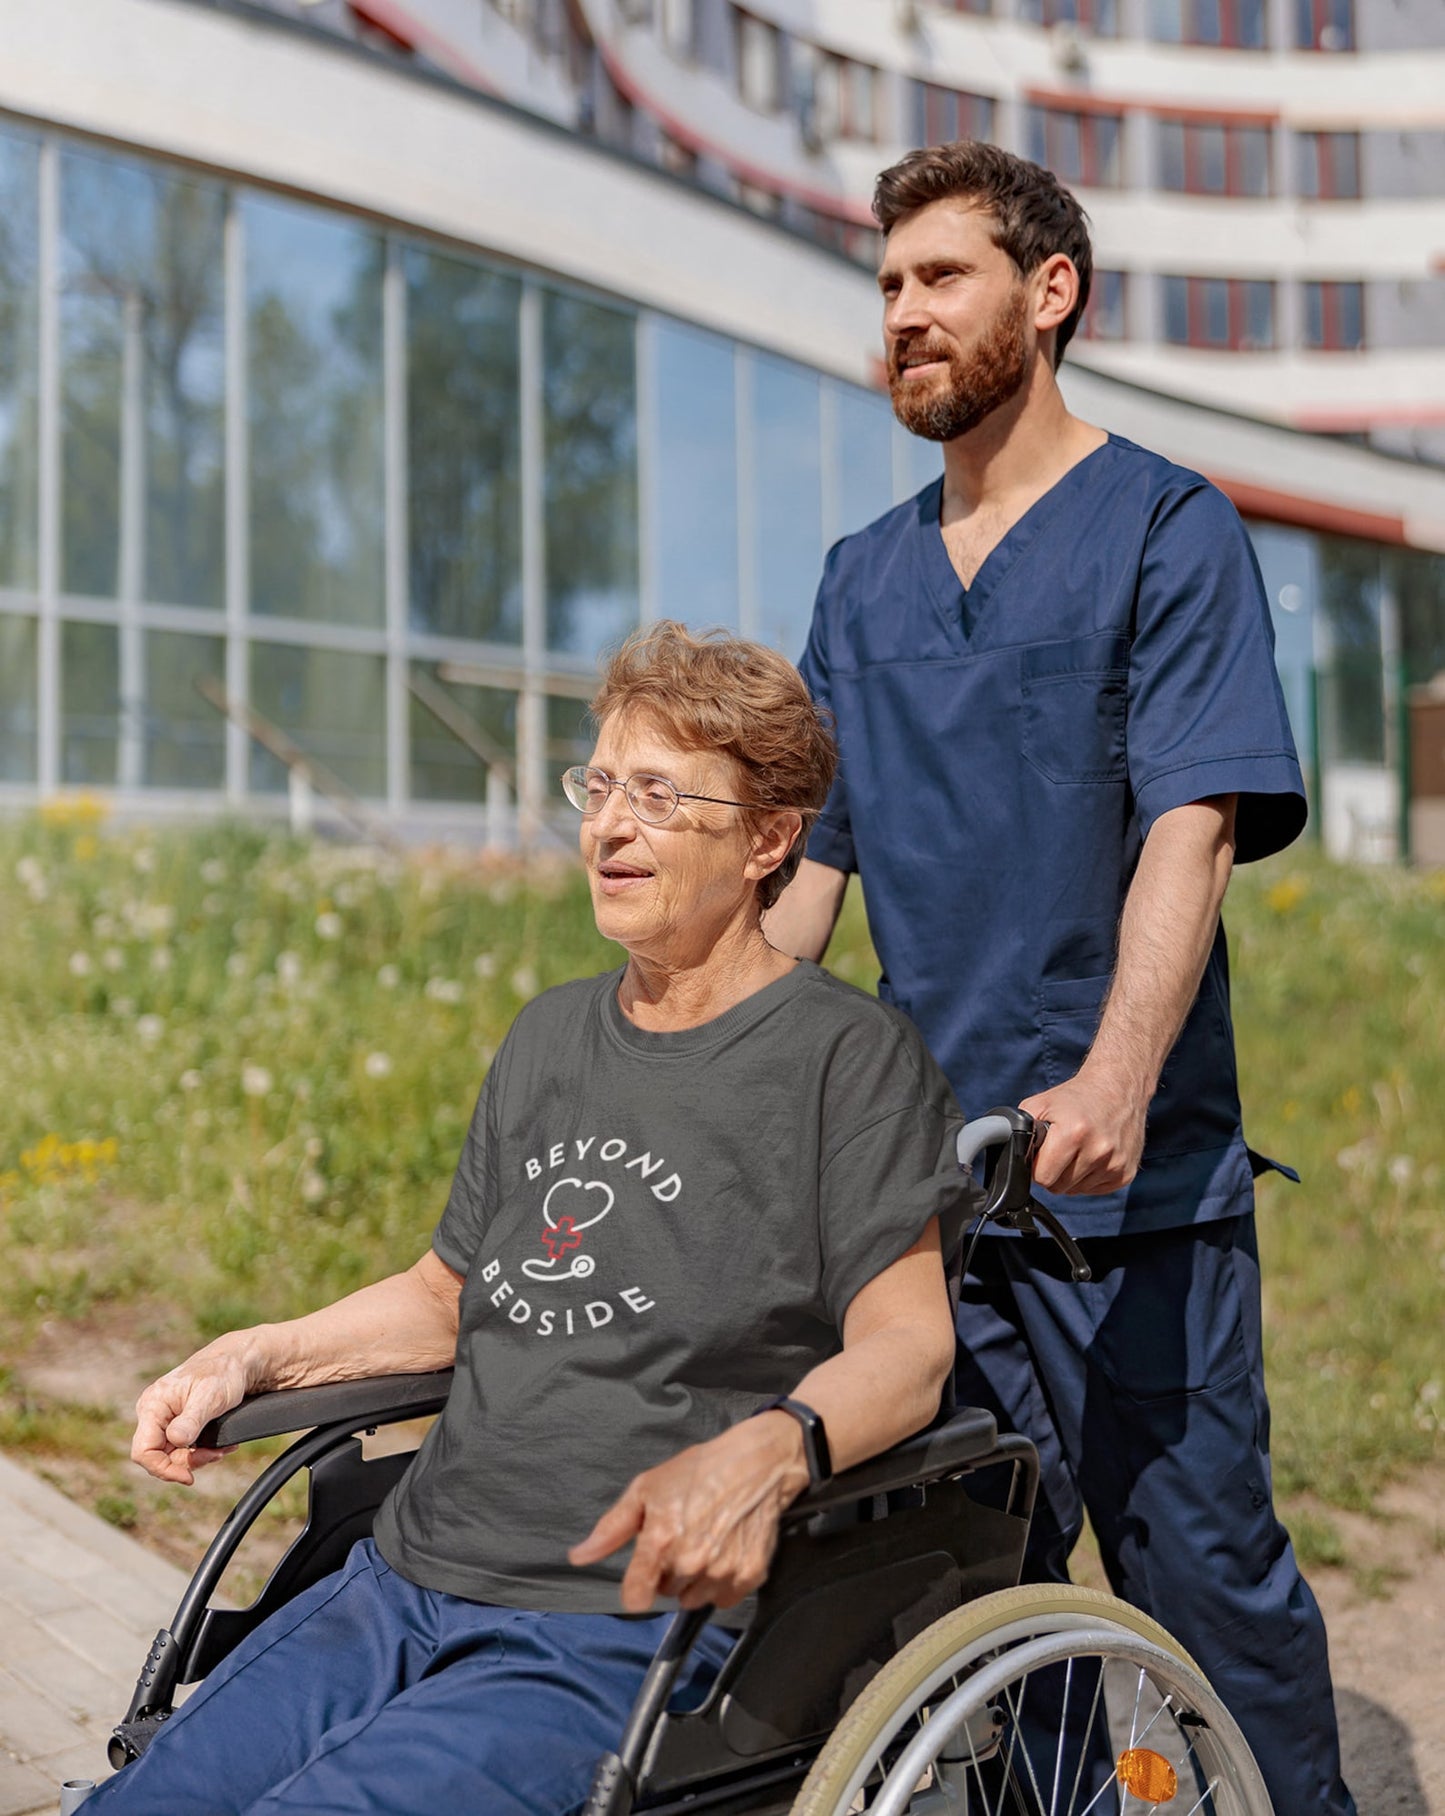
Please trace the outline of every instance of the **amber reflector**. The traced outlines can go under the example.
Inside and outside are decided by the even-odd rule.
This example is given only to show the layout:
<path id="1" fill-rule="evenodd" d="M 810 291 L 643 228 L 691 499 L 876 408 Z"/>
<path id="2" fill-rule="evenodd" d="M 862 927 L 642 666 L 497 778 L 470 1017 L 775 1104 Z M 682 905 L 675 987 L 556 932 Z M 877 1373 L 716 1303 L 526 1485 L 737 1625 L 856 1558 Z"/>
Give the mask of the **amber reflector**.
<path id="1" fill-rule="evenodd" d="M 1145 1802 L 1158 1805 L 1173 1801 L 1178 1787 L 1177 1773 L 1167 1760 L 1152 1750 L 1133 1747 L 1123 1752 L 1117 1762 L 1117 1779 L 1132 1796 Z"/>

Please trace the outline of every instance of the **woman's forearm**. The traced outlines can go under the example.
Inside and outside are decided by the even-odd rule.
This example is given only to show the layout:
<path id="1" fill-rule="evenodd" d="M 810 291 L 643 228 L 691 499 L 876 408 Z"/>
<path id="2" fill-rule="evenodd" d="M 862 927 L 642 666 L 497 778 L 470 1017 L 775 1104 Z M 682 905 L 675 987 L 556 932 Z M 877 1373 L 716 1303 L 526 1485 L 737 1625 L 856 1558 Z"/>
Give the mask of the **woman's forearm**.
<path id="1" fill-rule="evenodd" d="M 835 1473 L 882 1452 L 925 1426 L 938 1410 L 942 1388 L 955 1358 L 952 1329 L 931 1324 L 920 1329 L 893 1325 L 868 1335 L 808 1373 L 794 1390 L 795 1397 L 814 1409 L 823 1420 Z"/>
<path id="2" fill-rule="evenodd" d="M 430 1250 L 412 1268 L 365 1287 L 321 1309 L 298 1318 L 230 1333 L 207 1349 L 231 1353 L 243 1366 L 247 1393 L 322 1384 L 382 1374 L 420 1372 L 445 1367 L 453 1361 L 457 1331 L 457 1308 L 461 1279 Z"/>

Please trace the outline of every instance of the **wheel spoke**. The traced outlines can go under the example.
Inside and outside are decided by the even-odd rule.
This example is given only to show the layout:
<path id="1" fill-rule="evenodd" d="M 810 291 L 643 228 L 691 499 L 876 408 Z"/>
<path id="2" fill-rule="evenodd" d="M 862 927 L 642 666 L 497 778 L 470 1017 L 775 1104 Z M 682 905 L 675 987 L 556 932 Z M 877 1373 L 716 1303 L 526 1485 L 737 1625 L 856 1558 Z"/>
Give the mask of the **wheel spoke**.
<path id="1" fill-rule="evenodd" d="M 1095 1686 L 1088 1717 L 1082 1732 L 1082 1743 L 1069 1804 L 1071 1812 L 1076 1806 L 1085 1765 L 1089 1756 L 1089 1737 L 1092 1735 L 1102 1693 L 1104 1680 L 1104 1668 L 1101 1660 L 1095 1678 Z"/>
<path id="2" fill-rule="evenodd" d="M 1219 1785 L 1220 1781 L 1216 1776 L 1206 1787 L 1204 1791 L 1189 1811 L 1184 1813 L 1184 1816 L 1196 1816 L 1203 1808 L 1207 1800 L 1212 1798 Z"/>
<path id="3" fill-rule="evenodd" d="M 1049 1816 L 1056 1816 L 1065 1742 L 1068 1731 L 1067 1718 L 1073 1671 L 1074 1661 L 1071 1657 L 1067 1663 L 1060 1717 L 1053 1783 L 1051 1793 Z"/>

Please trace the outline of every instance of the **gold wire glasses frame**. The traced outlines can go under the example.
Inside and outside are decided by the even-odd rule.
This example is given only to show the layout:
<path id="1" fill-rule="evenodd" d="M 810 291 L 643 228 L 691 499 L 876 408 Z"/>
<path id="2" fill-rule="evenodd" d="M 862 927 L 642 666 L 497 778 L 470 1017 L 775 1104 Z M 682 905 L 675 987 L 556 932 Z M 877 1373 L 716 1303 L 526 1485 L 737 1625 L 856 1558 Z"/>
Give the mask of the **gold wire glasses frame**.
<path id="1" fill-rule="evenodd" d="M 680 790 L 666 778 L 648 774 L 635 774 L 624 779 L 615 778 L 596 767 L 574 766 L 562 773 L 561 784 L 566 799 L 584 815 L 593 815 L 601 811 L 613 788 L 622 788 L 633 814 L 646 824 L 660 824 L 671 818 L 681 800 L 696 800 L 746 808 L 747 803 Z"/>

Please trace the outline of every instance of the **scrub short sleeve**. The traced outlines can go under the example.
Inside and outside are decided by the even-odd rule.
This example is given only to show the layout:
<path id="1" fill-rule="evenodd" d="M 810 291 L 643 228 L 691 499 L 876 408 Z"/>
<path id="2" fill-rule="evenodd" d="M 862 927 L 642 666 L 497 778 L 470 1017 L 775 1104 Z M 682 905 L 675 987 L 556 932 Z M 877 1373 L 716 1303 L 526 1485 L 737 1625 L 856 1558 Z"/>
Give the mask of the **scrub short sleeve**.
<path id="1" fill-rule="evenodd" d="M 829 797 L 809 838 L 806 854 L 810 859 L 849 874 L 857 870 L 842 752 Z M 827 648 L 827 624 L 830 613 L 840 543 L 829 551 L 816 599 L 808 640 L 798 669 L 816 703 L 832 710 L 830 670 Z"/>
<path id="2" fill-rule="evenodd" d="M 498 1125 L 497 1100 L 500 1095 L 499 1077 L 505 1044 L 483 1082 L 460 1157 L 445 1210 L 433 1234 L 432 1247 L 442 1261 L 459 1274 L 466 1275 L 483 1238 L 491 1214 L 497 1203 L 496 1163 L 498 1147 Z"/>
<path id="3" fill-rule="evenodd" d="M 1304 788 L 1273 657 L 1273 633 L 1260 574 L 1244 526 L 1227 498 L 1201 480 L 1190 489 L 1167 496 L 1159 506 L 1146 541 L 1140 571 L 1136 630 L 1130 658 L 1128 714 L 1128 768 L 1143 833 L 1166 811 L 1210 796 L 1237 793 L 1236 861 L 1259 859 L 1287 846 L 1303 828 L 1306 815 Z"/>

